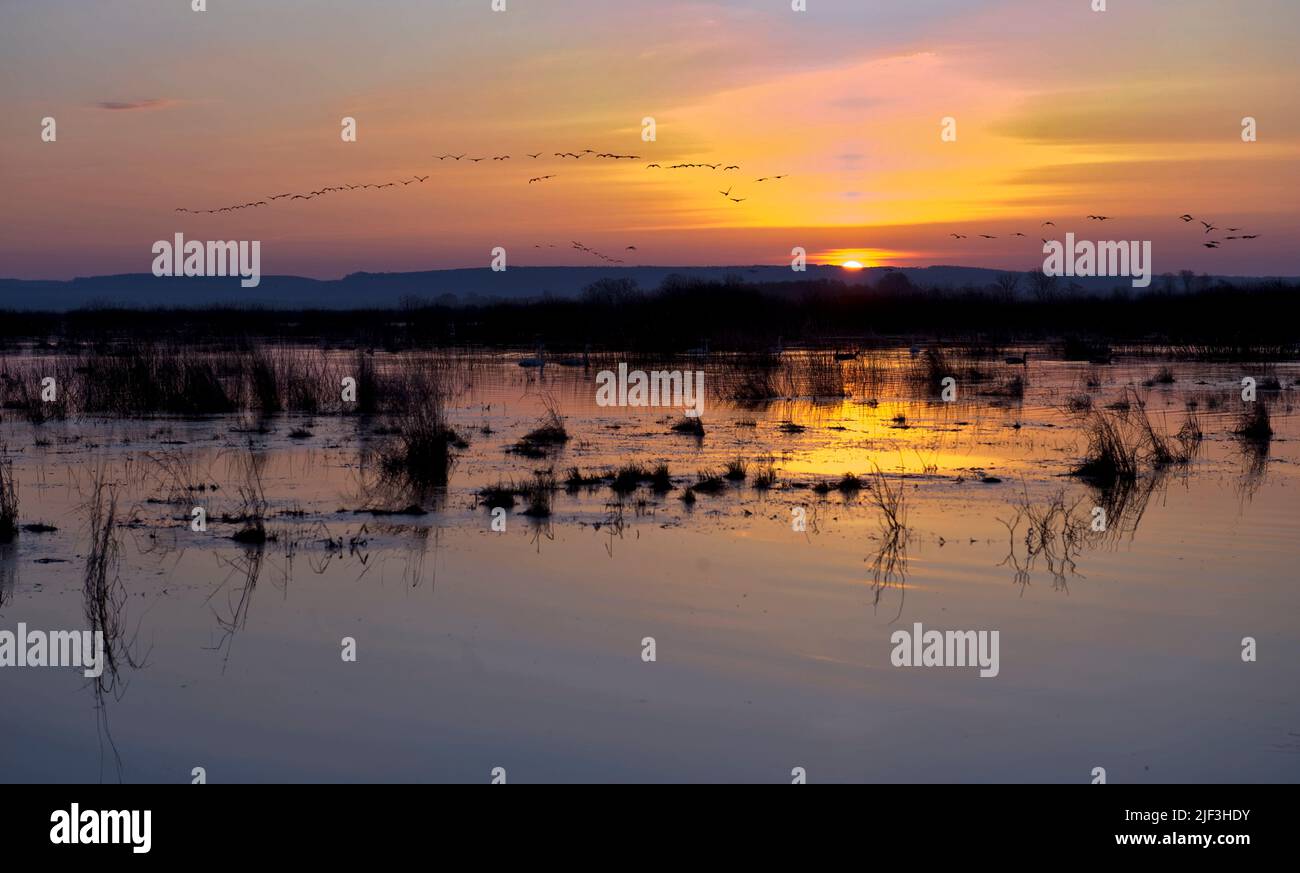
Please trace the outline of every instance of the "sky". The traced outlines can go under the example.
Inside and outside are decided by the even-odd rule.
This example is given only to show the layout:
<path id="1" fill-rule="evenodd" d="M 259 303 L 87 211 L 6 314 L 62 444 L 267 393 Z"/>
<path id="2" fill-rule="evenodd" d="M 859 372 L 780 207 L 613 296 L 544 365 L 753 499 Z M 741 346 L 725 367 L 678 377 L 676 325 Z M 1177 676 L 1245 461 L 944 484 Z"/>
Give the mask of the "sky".
<path id="1" fill-rule="evenodd" d="M 499 245 L 511 266 L 600 264 L 571 241 L 637 265 L 787 264 L 796 245 L 815 263 L 909 266 L 951 264 L 1025 270 L 1043 266 L 1042 238 L 1151 240 L 1155 273 L 1189 269 L 1223 275 L 1300 275 L 1299 3 L 1289 0 L 1108 0 L 1106 12 L 1092 11 L 1092 0 L 807 0 L 807 12 L 792 11 L 790 0 L 510 0 L 496 13 L 490 0 L 208 0 L 206 13 L 184 0 L 0 0 L 0 181 L 7 195 L 0 216 L 0 278 L 55 278 L 149 271 L 157 239 L 260 240 L 263 273 L 332 277 L 351 273 L 487 266 Z M 216 215 L 180 213 L 262 200 L 274 194 L 417 177 L 427 182 L 337 193 Z M 553 153 L 586 150 L 641 156 L 636 160 L 554 158 Z M 675 163 L 739 164 L 741 170 L 664 169 Z M 344 116 L 357 119 L 356 142 L 340 138 Z M 1245 116 L 1257 119 L 1257 141 L 1242 142 Z M 45 117 L 55 118 L 57 141 L 41 141 Z M 434 158 L 447 153 L 490 158 L 478 163 Z M 641 139 L 645 117 L 655 118 L 655 141 Z M 942 139 L 944 118 L 955 120 L 956 140 Z"/>

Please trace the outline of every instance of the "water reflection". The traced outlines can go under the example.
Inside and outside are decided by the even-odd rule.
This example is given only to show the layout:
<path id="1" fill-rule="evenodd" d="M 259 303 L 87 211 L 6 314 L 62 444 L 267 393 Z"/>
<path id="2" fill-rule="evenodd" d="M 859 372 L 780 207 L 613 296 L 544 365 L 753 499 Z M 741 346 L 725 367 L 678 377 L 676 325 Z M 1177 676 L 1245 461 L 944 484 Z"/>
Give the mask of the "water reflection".
<path id="1" fill-rule="evenodd" d="M 0 609 L 4 608 L 5 604 L 13 598 L 17 583 L 18 569 L 18 546 L 14 543 L 0 543 Z"/>

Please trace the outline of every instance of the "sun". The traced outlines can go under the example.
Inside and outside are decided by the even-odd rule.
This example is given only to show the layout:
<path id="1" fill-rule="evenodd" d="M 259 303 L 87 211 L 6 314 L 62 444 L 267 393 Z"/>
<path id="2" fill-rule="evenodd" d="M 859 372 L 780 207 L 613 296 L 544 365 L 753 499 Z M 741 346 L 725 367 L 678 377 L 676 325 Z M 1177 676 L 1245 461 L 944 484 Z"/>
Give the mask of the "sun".
<path id="1" fill-rule="evenodd" d="M 842 268 L 848 270 L 859 270 L 864 268 L 864 265 L 860 262 L 856 260 L 846 260 L 841 265 Z"/>

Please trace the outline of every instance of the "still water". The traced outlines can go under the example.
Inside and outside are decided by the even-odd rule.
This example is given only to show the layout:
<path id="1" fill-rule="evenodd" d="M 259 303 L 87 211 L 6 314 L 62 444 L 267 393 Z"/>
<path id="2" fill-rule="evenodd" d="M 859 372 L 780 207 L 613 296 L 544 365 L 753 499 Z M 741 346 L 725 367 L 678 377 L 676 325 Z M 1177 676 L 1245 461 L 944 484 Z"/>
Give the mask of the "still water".
<path id="1" fill-rule="evenodd" d="M 467 438 L 445 489 L 420 501 L 424 515 L 375 515 L 357 510 L 402 507 L 377 502 L 366 470 L 384 422 L 359 416 L 53 421 L 37 426 L 6 412 L 0 427 L 18 478 L 22 522 L 55 526 L 0 548 L 0 628 L 86 629 L 87 504 L 98 471 L 118 498 L 120 670 L 103 694 L 75 668 L 0 668 L 0 781 L 188 782 L 197 766 L 213 781 L 486 781 L 501 767 L 511 781 L 788 781 L 797 766 L 813 781 L 1090 781 L 1097 766 L 1114 782 L 1300 780 L 1300 454 L 1292 406 L 1300 365 L 1270 365 L 1284 389 L 1267 393 L 1276 436 L 1263 451 L 1234 436 L 1242 375 L 1261 375 L 1259 365 L 1125 359 L 1107 367 L 1050 360 L 996 368 L 1024 375 L 1023 397 L 962 386 L 955 403 L 919 396 L 900 379 L 879 378 L 835 400 L 807 397 L 747 406 L 709 397 L 703 438 L 671 432 L 679 410 L 596 405 L 596 366 L 521 368 L 513 357 L 478 358 L 451 399 L 450 423 Z M 1193 407 L 1206 436 L 1191 462 L 1145 473 L 1121 502 L 1067 474 L 1088 448 L 1078 394 L 1100 409 L 1122 398 L 1142 401 L 1155 428 L 1173 434 Z M 976 668 L 893 666 L 891 634 L 918 624 L 935 629 L 999 631 L 999 675 L 981 679 Z M 486 485 L 521 483 L 547 468 L 561 480 L 548 518 L 529 518 L 521 501 L 499 531 L 477 495 Z M 876 560 L 890 532 L 870 491 L 815 488 L 879 469 L 905 507 L 905 550 L 884 573 Z M 616 495 L 606 482 L 565 489 L 569 469 L 598 474 L 629 463 L 669 465 L 674 490 Z M 231 540 L 250 461 L 260 470 L 271 541 L 247 546 Z M 684 487 L 735 458 L 775 466 L 776 485 L 759 490 L 747 479 L 683 502 Z M 538 458 L 509 451 L 551 406 L 561 415 L 571 440 Z M 1035 551 L 1026 518 L 1060 498 L 1077 536 Z M 194 506 L 206 509 L 208 532 L 190 530 Z M 1093 507 L 1109 509 L 1106 532 L 1092 530 Z M 1166 363 L 1175 381 L 1144 385 Z M 1242 660 L 1243 638 L 1256 640 L 1257 660 Z M 355 640 L 356 661 L 341 657 L 344 638 Z"/>

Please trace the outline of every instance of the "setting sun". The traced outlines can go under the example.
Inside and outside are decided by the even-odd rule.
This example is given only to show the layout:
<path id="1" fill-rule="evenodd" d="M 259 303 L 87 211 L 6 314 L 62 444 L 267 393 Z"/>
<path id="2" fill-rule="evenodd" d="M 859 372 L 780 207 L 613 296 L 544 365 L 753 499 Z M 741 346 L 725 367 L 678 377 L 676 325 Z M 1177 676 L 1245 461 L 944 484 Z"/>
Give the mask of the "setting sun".
<path id="1" fill-rule="evenodd" d="M 855 260 L 848 260 L 841 264 L 842 268 L 850 270 L 858 270 L 863 269 L 864 265 L 860 262 Z"/>

